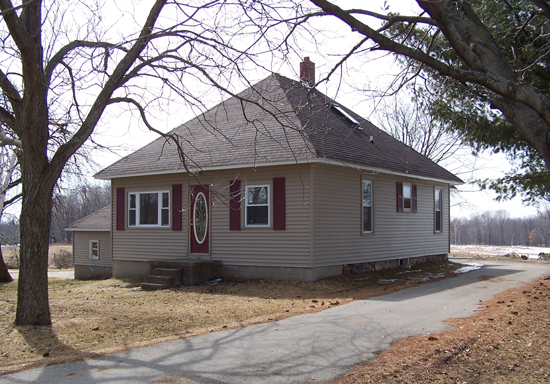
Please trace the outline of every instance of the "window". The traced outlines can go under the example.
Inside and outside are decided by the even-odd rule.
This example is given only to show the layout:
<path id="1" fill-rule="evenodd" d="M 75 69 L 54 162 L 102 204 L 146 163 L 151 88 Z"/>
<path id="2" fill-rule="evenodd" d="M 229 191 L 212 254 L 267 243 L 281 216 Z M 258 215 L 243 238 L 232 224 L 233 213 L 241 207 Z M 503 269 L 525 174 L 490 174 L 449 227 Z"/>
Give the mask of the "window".
<path id="1" fill-rule="evenodd" d="M 269 185 L 260 185 L 256 186 L 245 186 L 245 226 L 269 226 L 269 207 L 270 203 L 269 189 Z"/>
<path id="2" fill-rule="evenodd" d="M 417 213 L 417 185 L 409 183 L 397 182 L 396 185 L 397 212 L 410 212 Z"/>
<path id="3" fill-rule="evenodd" d="M 363 202 L 362 204 L 363 208 L 362 212 L 363 220 L 363 232 L 373 232 L 373 212 L 372 208 L 373 204 L 372 181 L 364 180 L 362 190 L 363 198 Z"/>
<path id="4" fill-rule="evenodd" d="M 128 226 L 169 226 L 169 221 L 170 203 L 169 192 L 165 191 L 158 192 L 149 192 L 129 193 L 128 212 Z"/>
<path id="5" fill-rule="evenodd" d="M 97 240 L 90 240 L 89 245 L 89 258 L 95 260 L 99 260 L 99 241 Z"/>
<path id="6" fill-rule="evenodd" d="M 403 210 L 406 211 L 410 211 L 412 206 L 411 184 L 403 184 Z"/>
<path id="7" fill-rule="evenodd" d="M 435 188 L 434 191 L 434 207 L 435 219 L 434 217 L 435 223 L 434 222 L 435 227 L 435 232 L 442 232 L 442 189 L 440 188 Z"/>

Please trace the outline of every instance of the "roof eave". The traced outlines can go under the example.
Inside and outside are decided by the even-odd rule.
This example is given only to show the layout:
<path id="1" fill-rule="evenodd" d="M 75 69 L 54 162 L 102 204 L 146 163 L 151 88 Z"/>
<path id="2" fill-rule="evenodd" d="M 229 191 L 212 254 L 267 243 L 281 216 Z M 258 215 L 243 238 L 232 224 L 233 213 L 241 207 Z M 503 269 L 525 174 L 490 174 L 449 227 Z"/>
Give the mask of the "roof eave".
<path id="1" fill-rule="evenodd" d="M 63 230 L 68 231 L 82 231 L 91 232 L 107 232 L 111 230 L 110 228 L 103 229 L 99 229 L 95 228 L 96 229 L 84 228 L 66 228 Z"/>
<path id="2" fill-rule="evenodd" d="M 382 168 L 344 162 L 331 159 L 323 159 L 315 158 L 313 159 L 300 159 L 284 161 L 257 163 L 251 165 L 251 163 L 224 165 L 189 169 L 190 173 L 195 174 L 202 172 L 234 169 L 253 168 L 276 166 L 304 164 L 317 164 L 341 166 L 356 169 L 354 170 L 381 173 L 436 182 L 453 185 L 463 185 L 464 183 L 461 179 L 460 181 L 441 178 L 423 176 L 389 170 Z M 138 177 L 169 174 L 188 173 L 186 170 L 179 169 L 177 170 L 169 170 L 150 172 L 145 172 L 129 174 L 115 174 L 107 176 L 102 176 L 98 174 L 94 175 L 94 179 L 109 180 L 130 177 Z"/>

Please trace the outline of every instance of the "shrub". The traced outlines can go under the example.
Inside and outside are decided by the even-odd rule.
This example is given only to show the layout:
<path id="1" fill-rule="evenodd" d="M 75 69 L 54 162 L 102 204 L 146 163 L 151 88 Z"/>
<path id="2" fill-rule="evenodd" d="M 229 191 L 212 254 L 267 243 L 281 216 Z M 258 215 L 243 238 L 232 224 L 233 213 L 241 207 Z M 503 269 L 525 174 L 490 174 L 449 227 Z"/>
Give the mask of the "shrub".
<path id="1" fill-rule="evenodd" d="M 63 269 L 72 268 L 73 266 L 73 257 L 72 252 L 65 250 L 62 249 L 55 253 L 54 254 L 53 259 L 53 263 L 55 267 L 59 269 Z"/>
<path id="2" fill-rule="evenodd" d="M 4 261 L 6 265 L 9 269 L 19 269 L 20 264 L 19 253 L 19 247 L 17 246 L 11 245 L 13 246 L 3 246 L 2 249 L 3 253 Z"/>

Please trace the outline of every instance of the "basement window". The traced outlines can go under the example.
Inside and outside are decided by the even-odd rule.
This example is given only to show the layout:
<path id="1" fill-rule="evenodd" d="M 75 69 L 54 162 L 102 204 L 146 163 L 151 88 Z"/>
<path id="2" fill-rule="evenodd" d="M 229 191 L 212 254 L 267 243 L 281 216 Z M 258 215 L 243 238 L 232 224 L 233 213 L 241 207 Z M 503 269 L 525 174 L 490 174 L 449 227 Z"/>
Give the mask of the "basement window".
<path id="1" fill-rule="evenodd" d="M 411 267 L 410 263 L 409 258 L 402 258 L 404 259 L 399 259 L 399 266 L 403 268 L 411 268 Z"/>

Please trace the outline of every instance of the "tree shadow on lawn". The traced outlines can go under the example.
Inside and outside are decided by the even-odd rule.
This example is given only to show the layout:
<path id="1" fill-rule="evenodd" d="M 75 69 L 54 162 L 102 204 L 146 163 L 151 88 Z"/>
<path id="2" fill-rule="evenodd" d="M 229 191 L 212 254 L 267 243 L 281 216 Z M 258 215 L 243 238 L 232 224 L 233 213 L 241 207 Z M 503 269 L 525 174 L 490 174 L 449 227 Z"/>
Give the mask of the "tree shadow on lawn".
<path id="1" fill-rule="evenodd" d="M 60 341 L 54 329 L 49 326 L 15 326 L 14 328 L 23 338 L 27 344 L 22 352 L 30 355 L 34 355 L 37 357 L 25 364 L 15 363 L 18 367 L 14 369 L 10 369 L 9 365 L 2 367 L 11 373 L 32 368 L 53 365 L 67 362 L 76 361 L 101 356 L 101 354 L 82 351 L 66 344 Z"/>

